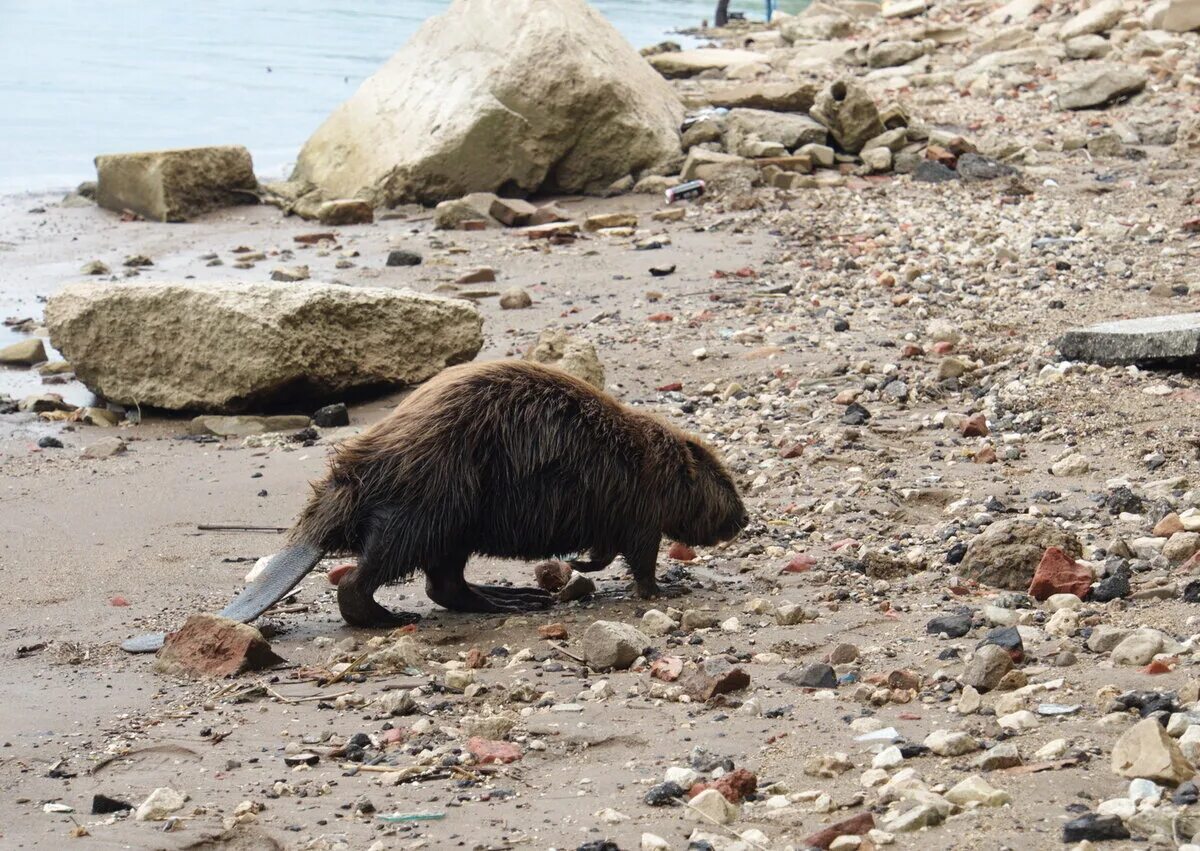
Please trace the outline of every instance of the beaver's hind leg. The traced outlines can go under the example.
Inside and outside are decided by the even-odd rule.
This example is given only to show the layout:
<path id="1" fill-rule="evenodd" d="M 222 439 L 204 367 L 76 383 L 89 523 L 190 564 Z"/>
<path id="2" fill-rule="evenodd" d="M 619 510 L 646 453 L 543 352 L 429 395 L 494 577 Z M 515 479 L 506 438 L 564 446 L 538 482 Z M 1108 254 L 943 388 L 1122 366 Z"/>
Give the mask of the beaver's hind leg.
<path id="1" fill-rule="evenodd" d="M 374 595 L 382 583 L 378 578 L 378 573 L 369 569 L 360 564 L 340 579 L 337 589 L 337 597 L 340 613 L 347 624 L 355 627 L 376 628 L 392 628 L 409 625 L 416 622 L 421 618 L 417 614 L 405 612 L 393 612 L 375 600 Z"/>
<path id="2" fill-rule="evenodd" d="M 486 613 L 498 613 L 517 612 L 548 608 L 553 602 L 552 596 L 536 588 L 474 585 L 465 581 L 466 556 L 448 556 L 426 567 L 426 591 L 431 600 L 441 606 L 452 611 Z"/>

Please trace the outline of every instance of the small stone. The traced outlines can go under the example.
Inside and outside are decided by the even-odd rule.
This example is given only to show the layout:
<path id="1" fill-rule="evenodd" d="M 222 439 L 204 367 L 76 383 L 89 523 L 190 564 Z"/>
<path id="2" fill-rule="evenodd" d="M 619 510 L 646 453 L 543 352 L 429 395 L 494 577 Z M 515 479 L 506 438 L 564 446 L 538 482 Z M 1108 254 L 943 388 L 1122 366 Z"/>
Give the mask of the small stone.
<path id="1" fill-rule="evenodd" d="M 338 226 L 360 224 L 370 224 L 374 222 L 374 212 L 370 202 L 358 199 L 338 199 L 322 203 L 317 210 L 317 218 L 320 223 L 332 226 Z"/>
<path id="2" fill-rule="evenodd" d="M 541 589 L 553 593 L 560 591 L 572 577 L 573 569 L 567 562 L 553 560 L 538 563 L 534 568 L 534 575 L 536 583 Z"/>
<path id="3" fill-rule="evenodd" d="M 993 644 L 985 644 L 977 649 L 960 678 L 960 682 L 965 686 L 970 686 L 981 692 L 991 691 L 1012 668 L 1013 662 L 1011 655 L 1002 648 Z"/>
<path id="4" fill-rule="evenodd" d="M 729 801 L 719 790 L 709 788 L 701 792 L 689 801 L 687 805 L 691 813 L 693 819 L 703 822 L 708 821 L 723 825 L 731 824 L 739 815 L 739 807 Z"/>
<path id="5" fill-rule="evenodd" d="M 508 227 L 521 227 L 531 224 L 533 216 L 537 213 L 537 208 L 528 202 L 520 199 L 506 198 L 496 198 L 492 201 L 489 211 L 491 217 Z"/>
<path id="6" fill-rule="evenodd" d="M 479 765 L 511 763 L 520 760 L 522 756 L 522 750 L 519 745 L 507 742 L 489 740 L 479 737 L 471 737 L 467 744 L 467 749 Z"/>
<path id="7" fill-rule="evenodd" d="M 587 575 L 573 571 L 566 584 L 557 593 L 557 600 L 564 603 L 586 598 L 596 593 L 597 587 L 595 581 Z"/>
<path id="8" fill-rule="evenodd" d="M 527 291 L 519 287 L 514 287 L 506 290 L 501 294 L 499 301 L 500 308 L 506 310 L 523 309 L 531 307 L 534 304 L 532 298 Z"/>
<path id="9" fill-rule="evenodd" d="M 1060 547 L 1049 547 L 1045 551 L 1032 579 L 1028 593 L 1039 601 L 1043 601 L 1056 594 L 1070 594 L 1082 599 L 1088 595 L 1093 578 L 1091 569 L 1071 558 Z"/>
<path id="10" fill-rule="evenodd" d="M 944 634 L 953 639 L 960 638 L 966 635 L 972 628 L 972 616 L 968 613 L 956 613 L 935 617 L 926 623 L 926 633 L 937 635 Z"/>
<path id="11" fill-rule="evenodd" d="M 720 657 L 713 657 L 706 660 L 697 668 L 684 677 L 680 684 L 689 695 L 697 700 L 706 702 L 716 696 L 740 690 L 749 686 L 751 679 L 744 669 L 732 665 Z"/>
<path id="12" fill-rule="evenodd" d="M 34 337 L 8 345 L 0 349 L 0 364 L 15 366 L 30 366 L 44 362 L 48 360 L 42 339 Z"/>
<path id="13" fill-rule="evenodd" d="M 178 811 L 184 807 L 188 796 L 169 787 L 160 787 L 153 790 L 149 796 L 139 805 L 135 813 L 135 821 L 164 821 L 173 813 Z"/>
<path id="14" fill-rule="evenodd" d="M 390 250 L 385 264 L 390 267 L 397 267 L 416 266 L 422 264 L 422 258 L 420 254 L 414 251 L 399 249 Z"/>
<path id="15" fill-rule="evenodd" d="M 315 426 L 322 428 L 331 428 L 348 426 L 350 422 L 348 410 L 343 402 L 322 407 L 315 412 L 312 419 Z"/>
<path id="16" fill-rule="evenodd" d="M 834 753 L 815 756 L 806 762 L 803 769 L 805 774 L 812 776 L 833 779 L 853 769 L 853 764 L 845 753 Z"/>
<path id="17" fill-rule="evenodd" d="M 643 799 L 646 804 L 653 807 L 669 806 L 674 804 L 684 797 L 686 791 L 680 783 L 669 781 L 650 787 L 647 791 Z"/>
<path id="18" fill-rule="evenodd" d="M 826 664 L 814 663 L 803 667 L 795 668 L 779 676 L 780 680 L 794 686 L 806 688 L 837 689 L 837 677 L 832 667 Z"/>
<path id="19" fill-rule="evenodd" d="M 829 654 L 827 661 L 832 665 L 843 665 L 852 663 L 859 658 L 859 650 L 857 646 L 849 643 L 840 643 Z"/>
<path id="20" fill-rule="evenodd" d="M 927 736 L 923 743 L 932 752 L 940 756 L 959 756 L 979 749 L 979 743 L 966 732 L 937 730 Z"/>
<path id="21" fill-rule="evenodd" d="M 494 282 L 496 278 L 495 270 L 490 267 L 478 267 L 478 268 L 465 272 L 456 279 L 455 283 L 463 285 L 468 284 L 477 284 Z"/>
<path id="22" fill-rule="evenodd" d="M 656 609 L 651 609 L 643 614 L 641 628 L 647 635 L 656 636 L 666 635 L 679 627 L 678 623 L 666 613 Z"/>
<path id="23" fill-rule="evenodd" d="M 651 645 L 651 641 L 644 633 L 632 626 L 621 622 L 603 620 L 594 622 L 586 629 L 582 637 L 584 657 L 590 667 L 598 669 L 627 669 L 642 654 L 643 650 Z"/>
<path id="24" fill-rule="evenodd" d="M 1130 833 L 1125 827 L 1120 817 L 1113 815 L 1102 815 L 1094 813 L 1088 813 L 1064 824 L 1062 834 L 1062 842 L 1067 843 L 1119 840 L 1130 839 Z"/>
<path id="25" fill-rule="evenodd" d="M 1125 731 L 1114 746 L 1112 756 L 1112 770 L 1120 776 L 1130 778 L 1143 778 L 1174 786 L 1192 778 L 1196 771 L 1182 753 L 1178 744 L 1167 733 L 1155 718 L 1146 718 Z"/>
<path id="26" fill-rule="evenodd" d="M 962 806 L 973 804 L 990 807 L 999 807 L 1011 802 L 1011 796 L 1006 792 L 990 785 L 981 777 L 977 775 L 972 775 L 959 782 L 945 793 L 945 798 L 952 803 Z"/>
<path id="27" fill-rule="evenodd" d="M 1023 762 L 1016 745 L 1011 742 L 1002 742 L 989 749 L 978 757 L 975 761 L 975 766 L 984 771 L 1001 770 L 1018 766 Z"/>
<path id="28" fill-rule="evenodd" d="M 714 789 L 719 792 L 732 803 L 737 804 L 755 793 L 757 786 L 757 778 L 752 772 L 740 768 L 724 774 L 713 782 L 696 784 L 690 789 L 689 796 L 694 797 L 706 789 Z"/>
<path id="29" fill-rule="evenodd" d="M 1089 461 L 1078 453 L 1074 453 L 1067 456 L 1052 464 L 1050 470 L 1051 474 L 1057 476 L 1075 476 L 1085 474 L 1091 470 Z"/>
<path id="30" fill-rule="evenodd" d="M 585 219 L 583 226 L 585 231 L 592 232 L 613 228 L 637 228 L 638 220 L 636 214 L 630 213 L 610 213 L 590 216 Z"/>
<path id="31" fill-rule="evenodd" d="M 1110 657 L 1114 665 L 1141 666 L 1148 665 L 1155 655 L 1162 651 L 1164 642 L 1161 634 L 1154 630 L 1143 630 L 1139 629 L 1126 637 L 1112 649 Z"/>
<path id="32" fill-rule="evenodd" d="M 979 711 L 982 705 L 982 701 L 979 691 L 971 685 L 964 685 L 957 707 L 959 714 L 964 715 L 969 715 Z"/>
<path id="33" fill-rule="evenodd" d="M 875 827 L 874 815 L 869 812 L 864 812 L 825 828 L 803 840 L 802 847 L 811 848 L 828 849 L 836 839 L 840 837 L 855 836 L 860 837 L 867 834 Z"/>

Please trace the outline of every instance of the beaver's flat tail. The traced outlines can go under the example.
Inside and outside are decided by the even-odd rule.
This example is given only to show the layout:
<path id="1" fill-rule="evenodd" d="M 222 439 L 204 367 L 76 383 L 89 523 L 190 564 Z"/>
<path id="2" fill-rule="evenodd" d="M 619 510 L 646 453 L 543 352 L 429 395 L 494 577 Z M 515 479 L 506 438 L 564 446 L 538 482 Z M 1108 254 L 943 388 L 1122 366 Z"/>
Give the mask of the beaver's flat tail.
<path id="1" fill-rule="evenodd" d="M 219 615 L 226 618 L 242 622 L 252 621 L 290 592 L 317 565 L 324 554 L 323 550 L 315 545 L 307 543 L 295 543 L 273 556 L 260 575 L 237 596 Z M 165 633 L 152 633 L 129 639 L 121 645 L 122 650 L 132 653 L 154 652 L 162 647 L 165 640 Z"/>

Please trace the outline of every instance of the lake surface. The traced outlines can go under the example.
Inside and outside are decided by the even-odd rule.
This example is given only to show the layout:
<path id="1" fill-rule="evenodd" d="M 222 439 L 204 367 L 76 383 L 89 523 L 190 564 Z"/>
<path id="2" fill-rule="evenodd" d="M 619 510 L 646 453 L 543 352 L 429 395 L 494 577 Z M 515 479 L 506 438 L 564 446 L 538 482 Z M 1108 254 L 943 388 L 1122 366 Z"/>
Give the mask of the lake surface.
<path id="1" fill-rule="evenodd" d="M 0 0 L 0 193 L 65 188 L 94 177 L 93 157 L 99 153 L 240 142 L 251 149 L 259 175 L 267 178 L 284 177 L 301 145 L 322 120 L 405 42 L 422 21 L 446 8 L 447 0 L 360 0 L 338 3 L 327 0 L 212 0 L 184 3 L 114 0 L 95 4 L 73 0 Z M 695 26 L 713 14 L 716 0 L 593 0 L 595 4 L 637 48 L 660 41 L 675 29 Z M 764 12 L 762 0 L 734 0 L 730 9 L 760 19 Z M 789 10 L 801 1 L 777 4 Z"/>

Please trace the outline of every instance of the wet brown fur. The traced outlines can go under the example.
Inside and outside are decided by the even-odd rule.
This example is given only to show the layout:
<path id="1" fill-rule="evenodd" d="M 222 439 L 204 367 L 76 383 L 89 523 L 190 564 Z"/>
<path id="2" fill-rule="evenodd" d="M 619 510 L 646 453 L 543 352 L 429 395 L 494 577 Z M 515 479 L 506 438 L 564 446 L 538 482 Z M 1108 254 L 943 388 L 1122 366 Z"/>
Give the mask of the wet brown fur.
<path id="1" fill-rule="evenodd" d="M 591 551 L 593 570 L 604 566 L 620 553 L 626 557 L 642 592 L 654 590 L 654 566 L 662 535 L 690 545 L 711 545 L 734 536 L 747 524 L 746 511 L 731 477 L 711 448 L 662 419 L 629 408 L 560 370 L 522 361 L 498 361 L 449 368 L 411 394 L 386 419 L 340 446 L 293 531 L 293 541 L 311 543 L 326 551 L 359 554 L 358 580 L 367 593 L 422 569 L 435 602 L 434 583 L 461 581 L 462 568 L 471 554 L 533 560 Z"/>

